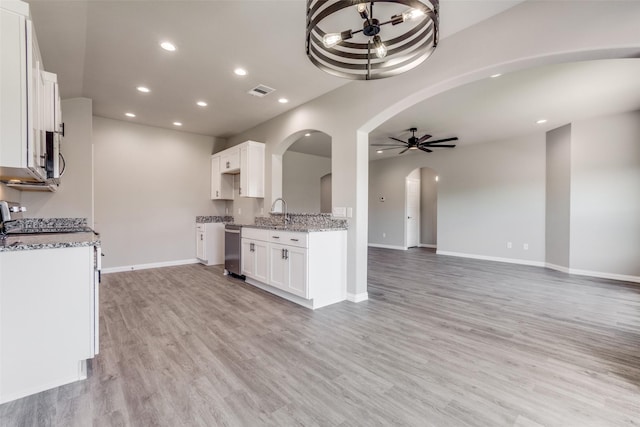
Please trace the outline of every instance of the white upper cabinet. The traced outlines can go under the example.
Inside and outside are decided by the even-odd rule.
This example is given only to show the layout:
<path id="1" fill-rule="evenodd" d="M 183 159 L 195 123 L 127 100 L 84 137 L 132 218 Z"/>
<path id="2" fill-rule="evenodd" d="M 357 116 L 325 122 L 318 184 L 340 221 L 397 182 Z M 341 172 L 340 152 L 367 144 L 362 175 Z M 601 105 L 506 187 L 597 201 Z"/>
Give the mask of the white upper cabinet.
<path id="1" fill-rule="evenodd" d="M 241 197 L 264 198 L 265 143 L 252 141 L 248 141 L 213 155 L 212 158 L 212 200 L 230 200 L 234 198 L 233 191 L 233 176 L 239 174 L 240 184 L 239 183 L 238 195 Z M 227 191 L 229 186 L 231 186 L 231 193 Z"/>
<path id="2" fill-rule="evenodd" d="M 263 143 L 248 141 L 240 145 L 240 180 L 239 195 L 243 197 L 264 198 L 264 174 L 265 152 L 265 147 Z"/>
<path id="3" fill-rule="evenodd" d="M 235 173 L 239 172 L 240 166 L 240 158 L 239 151 L 231 149 L 225 151 L 221 153 L 221 173 Z"/>
<path id="4" fill-rule="evenodd" d="M 0 40 L 2 56 L 0 63 L 0 109 L 2 113 L 0 117 L 0 179 L 6 181 L 12 179 L 39 182 L 46 180 L 45 158 L 46 146 L 44 131 L 59 131 L 60 116 L 59 97 L 57 93 L 57 83 L 51 85 L 56 76 L 45 72 L 29 13 L 29 4 L 20 1 L 2 2 L 0 9 Z"/>
<path id="5" fill-rule="evenodd" d="M 218 154 L 211 156 L 211 200 L 231 200 L 234 198 L 233 189 L 233 175 L 221 174 L 221 156 Z"/>

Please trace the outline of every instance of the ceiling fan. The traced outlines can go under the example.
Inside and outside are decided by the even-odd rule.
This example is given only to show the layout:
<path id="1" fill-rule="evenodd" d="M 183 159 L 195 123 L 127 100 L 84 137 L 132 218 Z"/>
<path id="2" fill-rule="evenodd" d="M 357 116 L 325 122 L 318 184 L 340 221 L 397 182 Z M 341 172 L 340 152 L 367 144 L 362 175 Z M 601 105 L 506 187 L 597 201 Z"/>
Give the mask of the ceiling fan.
<path id="1" fill-rule="evenodd" d="M 372 146 L 389 147 L 378 150 L 380 151 L 404 148 L 399 154 L 403 154 L 408 150 L 420 150 L 429 153 L 433 151 L 429 148 L 453 148 L 457 145 L 433 145 L 446 142 L 458 140 L 457 137 L 443 139 L 431 141 L 426 141 L 432 137 L 432 135 L 426 134 L 419 138 L 415 136 L 418 128 L 410 128 L 408 131 L 412 132 L 412 136 L 406 141 L 393 137 L 388 137 L 398 143 L 380 144 L 371 144 Z"/>

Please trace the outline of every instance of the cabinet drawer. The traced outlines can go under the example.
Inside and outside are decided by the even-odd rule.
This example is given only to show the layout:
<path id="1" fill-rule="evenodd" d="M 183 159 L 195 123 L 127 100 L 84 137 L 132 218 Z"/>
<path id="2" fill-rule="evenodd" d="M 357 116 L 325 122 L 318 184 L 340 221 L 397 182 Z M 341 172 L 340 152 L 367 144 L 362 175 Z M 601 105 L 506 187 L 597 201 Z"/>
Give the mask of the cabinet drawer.
<path id="1" fill-rule="evenodd" d="M 308 233 L 298 232 L 293 232 L 276 230 L 272 230 L 269 234 L 269 241 L 280 244 L 304 248 L 308 247 Z"/>
<path id="2" fill-rule="evenodd" d="M 242 227 L 242 237 L 256 240 L 265 241 L 269 241 L 270 234 L 269 234 L 271 230 L 251 228 L 247 227 Z"/>

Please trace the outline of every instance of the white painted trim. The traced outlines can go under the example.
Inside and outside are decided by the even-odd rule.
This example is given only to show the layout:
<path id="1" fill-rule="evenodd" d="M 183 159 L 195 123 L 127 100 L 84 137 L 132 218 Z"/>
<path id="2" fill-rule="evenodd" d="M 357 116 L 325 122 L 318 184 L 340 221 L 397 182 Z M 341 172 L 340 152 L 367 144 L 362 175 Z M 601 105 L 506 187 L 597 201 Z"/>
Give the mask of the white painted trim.
<path id="1" fill-rule="evenodd" d="M 579 275 L 600 278 L 629 282 L 640 283 L 640 276 L 623 275 L 621 274 L 592 271 L 576 269 L 569 269 L 569 274 Z"/>
<path id="2" fill-rule="evenodd" d="M 368 246 L 371 247 L 387 249 L 402 250 L 406 250 L 409 248 L 401 246 L 389 245 L 379 244 L 369 243 Z"/>
<path id="3" fill-rule="evenodd" d="M 368 292 L 364 292 L 364 293 L 355 294 L 347 293 L 347 300 L 352 302 L 357 303 L 368 300 Z"/>
<path id="4" fill-rule="evenodd" d="M 194 259 L 189 259 L 172 261 L 153 263 L 124 266 L 104 268 L 100 271 L 104 274 L 137 270 L 138 270 L 167 267 L 171 266 L 175 266 L 200 263 L 196 258 L 192 258 Z"/>
<path id="5" fill-rule="evenodd" d="M 565 273 L 570 274 L 570 269 L 567 267 L 553 264 L 549 263 L 545 263 L 545 267 L 554 270 L 559 271 Z"/>
<path id="6" fill-rule="evenodd" d="M 453 256 L 467 258 L 483 260 L 500 262 L 523 265 L 542 267 L 545 267 L 545 263 L 540 261 L 535 261 L 519 259 L 497 257 L 453 252 L 443 251 L 437 250 L 435 254 L 440 255 Z"/>
<path id="7" fill-rule="evenodd" d="M 419 247 L 430 248 L 437 249 L 437 245 L 435 244 L 425 244 L 421 243 L 420 242 Z"/>

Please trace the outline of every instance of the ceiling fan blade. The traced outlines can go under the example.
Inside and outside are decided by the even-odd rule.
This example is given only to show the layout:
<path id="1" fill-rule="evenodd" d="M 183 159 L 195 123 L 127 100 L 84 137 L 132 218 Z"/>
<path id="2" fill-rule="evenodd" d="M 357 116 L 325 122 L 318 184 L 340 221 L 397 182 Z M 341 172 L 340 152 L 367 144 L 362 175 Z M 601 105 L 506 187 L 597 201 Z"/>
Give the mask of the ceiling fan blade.
<path id="1" fill-rule="evenodd" d="M 393 146 L 398 147 L 404 147 L 408 144 L 374 144 L 370 144 L 370 146 L 376 146 L 389 147 Z"/>
<path id="2" fill-rule="evenodd" d="M 427 134 L 418 139 L 417 143 L 421 143 L 432 137 L 432 135 Z"/>
<path id="3" fill-rule="evenodd" d="M 449 138 L 438 140 L 426 142 L 425 145 L 435 144 L 435 143 L 453 141 L 458 140 L 458 137 L 451 137 L 453 138 Z"/>
<path id="4" fill-rule="evenodd" d="M 429 153 L 433 151 L 423 146 L 419 146 L 418 149 L 422 151 L 429 152 Z"/>
<path id="5" fill-rule="evenodd" d="M 385 148 L 379 149 L 376 151 L 396 150 L 395 149 L 403 148 L 401 146 L 396 146 L 398 147 Z"/>
<path id="6" fill-rule="evenodd" d="M 404 144 L 407 144 L 407 142 L 394 137 L 389 137 L 390 139 L 400 142 Z"/>
<path id="7" fill-rule="evenodd" d="M 409 147 L 406 148 L 397 154 L 402 154 L 409 150 Z"/>
<path id="8" fill-rule="evenodd" d="M 424 145 L 425 147 L 436 148 L 453 148 L 457 146 L 455 145 L 435 145 L 427 144 L 429 145 Z"/>

